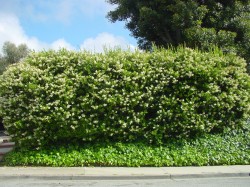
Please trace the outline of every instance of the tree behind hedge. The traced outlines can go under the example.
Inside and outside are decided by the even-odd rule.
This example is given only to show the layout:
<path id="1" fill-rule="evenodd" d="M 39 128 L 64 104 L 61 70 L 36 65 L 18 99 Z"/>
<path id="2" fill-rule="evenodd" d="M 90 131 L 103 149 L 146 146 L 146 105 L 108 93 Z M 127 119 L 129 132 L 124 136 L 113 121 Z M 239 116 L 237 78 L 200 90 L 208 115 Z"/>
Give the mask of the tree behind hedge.
<path id="1" fill-rule="evenodd" d="M 240 128 L 249 116 L 250 96 L 250 78 L 245 71 L 246 64 L 244 60 L 233 55 L 223 55 L 221 51 L 217 50 L 207 53 L 203 53 L 195 50 L 179 48 L 175 50 L 163 50 L 155 49 L 153 53 L 143 52 L 135 52 L 109 51 L 104 54 L 93 54 L 86 52 L 72 52 L 64 50 L 58 51 L 46 51 L 32 54 L 21 63 L 11 66 L 0 78 L 0 114 L 3 118 L 8 132 L 18 144 L 37 147 L 56 143 L 76 141 L 90 142 L 103 141 L 120 141 L 124 142 L 143 141 L 151 143 L 162 143 L 171 138 L 185 138 L 210 133 L 220 133 L 226 128 Z"/>
<path id="2" fill-rule="evenodd" d="M 126 21 L 126 27 L 130 30 L 132 34 L 138 41 L 139 48 L 148 49 L 152 47 L 152 43 L 158 46 L 164 47 L 168 47 L 169 45 L 176 46 L 180 44 L 186 43 L 186 45 L 193 48 L 198 47 L 202 50 L 207 50 L 212 45 L 217 45 L 225 52 L 231 53 L 232 52 L 236 53 L 247 60 L 250 69 L 250 0 L 150 0 L 135 0 L 131 1 L 121 0 L 108 0 L 109 3 L 116 5 L 116 8 L 108 13 L 108 17 L 112 22 L 119 21 Z"/>
<path id="3" fill-rule="evenodd" d="M 7 41 L 3 44 L 2 51 L 3 55 L 1 56 L 0 54 L 0 75 L 2 74 L 9 65 L 20 62 L 21 60 L 27 56 L 30 50 L 29 49 L 26 44 L 21 44 L 17 46 L 15 44 L 8 41 Z"/>

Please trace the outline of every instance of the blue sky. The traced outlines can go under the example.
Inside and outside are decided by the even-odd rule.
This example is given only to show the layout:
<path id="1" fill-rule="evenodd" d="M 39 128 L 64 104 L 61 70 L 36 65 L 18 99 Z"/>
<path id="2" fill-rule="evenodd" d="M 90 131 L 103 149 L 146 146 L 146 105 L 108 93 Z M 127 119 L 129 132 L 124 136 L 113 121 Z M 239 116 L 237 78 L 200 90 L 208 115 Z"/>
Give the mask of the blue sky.
<path id="1" fill-rule="evenodd" d="M 106 17 L 107 12 L 116 8 L 105 2 L 105 0 L 0 0 L 0 48 L 2 48 L 3 43 L 6 41 L 10 41 L 16 44 L 25 43 L 27 44 L 29 48 L 36 50 L 66 48 L 73 50 L 89 50 L 97 52 L 102 52 L 103 46 L 110 47 L 119 46 L 123 48 L 136 48 L 136 40 L 130 36 L 130 32 L 125 27 L 125 23 L 121 22 L 111 23 Z"/>

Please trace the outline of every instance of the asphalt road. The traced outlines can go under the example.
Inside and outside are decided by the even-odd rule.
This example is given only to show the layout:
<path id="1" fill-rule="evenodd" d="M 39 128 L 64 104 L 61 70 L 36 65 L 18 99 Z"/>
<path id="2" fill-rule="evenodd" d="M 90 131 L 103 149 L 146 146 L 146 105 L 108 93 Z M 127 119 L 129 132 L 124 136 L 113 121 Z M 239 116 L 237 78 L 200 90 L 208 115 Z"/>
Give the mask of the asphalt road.
<path id="1" fill-rule="evenodd" d="M 250 187 L 250 177 L 240 177 L 238 178 L 204 178 L 182 179 L 174 179 L 176 180 L 167 179 L 135 180 L 77 180 L 54 180 L 28 179 L 1 179 L 0 183 L 0 187 L 73 187 L 86 186 L 93 187 L 134 187 L 132 186 L 139 187 L 161 187 L 165 186 L 178 187 L 218 187 Z"/>

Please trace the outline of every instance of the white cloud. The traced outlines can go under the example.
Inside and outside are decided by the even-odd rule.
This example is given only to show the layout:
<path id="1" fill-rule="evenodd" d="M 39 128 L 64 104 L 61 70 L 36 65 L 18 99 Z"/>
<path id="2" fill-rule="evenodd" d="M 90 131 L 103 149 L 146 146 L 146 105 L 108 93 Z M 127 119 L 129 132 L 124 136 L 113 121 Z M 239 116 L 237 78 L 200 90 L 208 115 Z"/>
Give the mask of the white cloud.
<path id="1" fill-rule="evenodd" d="M 62 0 L 60 1 L 59 1 L 58 5 L 54 5 L 53 8 L 54 16 L 57 20 L 63 23 L 68 24 L 74 16 L 91 17 L 103 16 L 115 6 L 111 5 L 104 0 Z M 54 9 L 56 6 L 58 8 Z"/>
<path id="2" fill-rule="evenodd" d="M 127 42 L 124 38 L 119 36 L 115 36 L 109 33 L 101 33 L 94 38 L 89 38 L 84 41 L 81 46 L 80 45 L 81 50 L 86 50 L 94 52 L 103 52 L 103 49 L 106 48 L 114 48 L 116 47 L 124 49 L 128 49 L 134 50 L 135 48 L 135 47 Z"/>
<path id="3" fill-rule="evenodd" d="M 48 0 L 0 0 L 0 12 L 5 13 L 13 13 L 19 17 L 21 16 L 34 21 L 42 22 L 54 20 L 67 24 L 71 22 L 74 17 L 80 16 L 85 17 L 90 17 L 103 16 L 107 14 L 107 12 L 115 7 L 106 2 L 106 0 Z"/>
<path id="4" fill-rule="evenodd" d="M 51 43 L 51 44 L 41 41 L 35 37 L 27 36 L 25 32 L 21 26 L 19 20 L 15 15 L 9 14 L 1 14 L 0 12 L 0 48 L 2 48 L 2 46 L 5 41 L 9 41 L 18 45 L 22 43 L 25 43 L 30 49 L 39 50 L 51 48 L 52 49 L 66 48 L 71 50 L 75 48 L 74 47 L 63 39 L 59 39 Z"/>
<path id="5" fill-rule="evenodd" d="M 51 1 L 43 0 L 35 0 L 37 1 L 31 0 L 8 0 L 10 1 L 4 0 L 0 0 L 0 4 L 1 4 L 0 8 L 0 12 L 6 14 L 13 14 L 19 17 L 23 17 L 29 19 L 33 21 L 37 21 L 42 22 L 47 21 L 47 20 L 52 18 L 51 15 L 51 11 L 53 11 L 53 5 L 55 6 L 56 4 L 52 4 Z M 46 13 L 43 11 L 46 10 Z"/>
<path id="6" fill-rule="evenodd" d="M 59 39 L 55 41 L 51 44 L 51 48 L 55 50 L 62 49 L 60 48 L 65 48 L 69 50 L 74 50 L 74 47 L 69 43 L 63 39 Z"/>
<path id="7" fill-rule="evenodd" d="M 61 48 L 65 48 L 71 50 L 75 50 L 75 47 L 73 46 L 64 39 L 60 38 L 55 41 L 51 43 L 47 43 L 39 40 L 38 38 L 27 35 L 23 29 L 20 23 L 18 18 L 14 15 L 10 14 L 4 14 L 0 13 L 0 48 L 2 48 L 4 42 L 9 41 L 18 45 L 22 43 L 26 43 L 29 48 L 37 51 L 45 49 L 52 49 L 57 50 Z M 80 45 L 81 50 L 86 50 L 94 52 L 103 52 L 104 47 L 109 48 L 120 47 L 118 48 L 126 49 L 130 48 L 132 51 L 136 48 L 127 42 L 123 37 L 112 35 L 114 34 L 106 33 L 99 33 L 96 37 L 85 39 L 81 46 Z"/>
<path id="8" fill-rule="evenodd" d="M 40 42 L 37 38 L 33 37 L 30 37 L 26 36 L 26 35 L 20 24 L 18 19 L 15 15 L 7 14 L 0 14 L 0 47 L 5 41 L 9 41 L 12 42 L 16 44 L 26 43 L 29 47 L 36 50 L 46 47 L 46 44 L 42 42 Z"/>
<path id="9" fill-rule="evenodd" d="M 61 1 L 60 1 L 55 12 L 55 15 L 56 19 L 60 21 L 61 22 L 65 23 L 69 23 L 70 19 L 71 18 L 73 14 L 76 9 L 77 8 L 73 6 L 76 5 L 72 3 L 74 3 L 74 0 L 73 1 L 71 0 L 63 0 Z"/>
<path id="10" fill-rule="evenodd" d="M 78 0 L 77 4 L 79 5 L 80 3 L 80 9 L 82 12 L 83 13 L 88 16 L 93 16 L 97 14 L 107 15 L 106 14 L 106 13 L 114 8 L 114 6 L 106 2 L 106 0 Z"/>

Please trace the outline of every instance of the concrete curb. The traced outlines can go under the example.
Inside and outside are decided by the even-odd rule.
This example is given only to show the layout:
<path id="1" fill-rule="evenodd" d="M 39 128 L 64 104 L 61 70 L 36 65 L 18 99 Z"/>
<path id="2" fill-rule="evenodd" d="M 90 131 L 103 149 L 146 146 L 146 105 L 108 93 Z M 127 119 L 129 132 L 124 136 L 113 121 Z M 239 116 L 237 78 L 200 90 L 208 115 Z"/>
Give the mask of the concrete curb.
<path id="1" fill-rule="evenodd" d="M 112 168 L 98 167 L 94 168 L 84 167 L 64 168 L 32 167 L 28 168 L 8 167 L 0 167 L 0 179 L 29 179 L 52 180 L 131 180 L 170 179 L 178 179 L 199 178 L 240 177 L 250 177 L 250 168 L 249 164 L 244 166 L 233 166 L 193 167 L 179 167 L 143 168 L 122 168 L 116 167 Z"/>
<path id="2" fill-rule="evenodd" d="M 246 174 L 241 174 L 235 174 L 211 175 L 176 175 L 170 176 L 172 175 L 166 176 L 119 176 L 28 176 L 24 175 L 20 176 L 0 176 L 0 180 L 6 179 L 4 180 L 21 179 L 30 179 L 49 180 L 147 180 L 166 179 L 173 179 L 171 180 L 178 179 L 183 179 L 202 178 L 221 178 L 244 177 L 248 177 L 248 175 Z"/>
<path id="3" fill-rule="evenodd" d="M 249 173 L 216 173 L 212 174 L 188 174 L 182 175 L 184 174 L 179 174 L 171 175 L 170 179 L 178 179 L 195 178 L 218 178 L 222 177 L 220 178 L 233 177 L 249 177 L 250 175 Z"/>
<path id="4" fill-rule="evenodd" d="M 10 142 L 11 138 L 10 136 L 0 136 L 0 143 L 6 142 Z"/>
<path id="5" fill-rule="evenodd" d="M 0 180 L 6 179 L 4 180 L 21 179 L 30 179 L 49 180 L 146 180 L 165 179 L 173 179 L 171 180 L 178 179 L 183 179 L 202 178 L 222 178 L 245 177 L 249 177 L 249 173 L 240 173 L 230 174 L 225 173 L 223 174 L 206 174 L 208 175 L 200 174 L 180 175 L 167 175 L 147 176 L 135 176 L 131 175 L 125 176 L 84 176 L 86 175 L 78 176 L 63 176 L 65 175 L 57 176 L 46 176 L 40 175 L 42 176 L 36 175 L 37 176 L 33 175 L 34 176 L 28 175 L 20 175 L 14 176 L 16 175 L 10 176 L 0 176 Z"/>
<path id="6" fill-rule="evenodd" d="M 170 176 L 84 176 L 86 175 L 80 176 L 28 176 L 25 175 L 21 176 L 0 176 L 0 180 L 6 179 L 4 180 L 21 179 L 31 179 L 50 180 L 142 180 L 149 179 L 147 180 L 162 179 L 171 179 Z"/>

